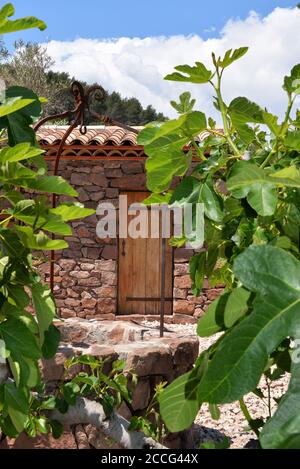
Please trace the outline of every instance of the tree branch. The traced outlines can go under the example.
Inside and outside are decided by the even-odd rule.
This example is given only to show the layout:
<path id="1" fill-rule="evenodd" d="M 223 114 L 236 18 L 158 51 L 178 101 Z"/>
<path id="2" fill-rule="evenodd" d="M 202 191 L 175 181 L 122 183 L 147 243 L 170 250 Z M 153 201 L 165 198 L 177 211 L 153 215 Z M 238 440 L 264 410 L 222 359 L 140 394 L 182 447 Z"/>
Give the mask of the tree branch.
<path id="1" fill-rule="evenodd" d="M 126 449 L 149 449 L 153 448 L 158 449 L 167 449 L 165 447 L 151 438 L 146 436 L 142 432 L 128 431 L 129 423 L 126 419 L 114 412 L 109 418 L 106 416 L 102 406 L 98 403 L 84 398 L 78 397 L 75 406 L 70 406 L 67 412 L 63 414 L 56 410 L 52 411 L 50 415 L 51 418 L 57 420 L 63 424 L 69 425 L 80 424 L 91 424 L 106 435 L 114 440 Z"/>

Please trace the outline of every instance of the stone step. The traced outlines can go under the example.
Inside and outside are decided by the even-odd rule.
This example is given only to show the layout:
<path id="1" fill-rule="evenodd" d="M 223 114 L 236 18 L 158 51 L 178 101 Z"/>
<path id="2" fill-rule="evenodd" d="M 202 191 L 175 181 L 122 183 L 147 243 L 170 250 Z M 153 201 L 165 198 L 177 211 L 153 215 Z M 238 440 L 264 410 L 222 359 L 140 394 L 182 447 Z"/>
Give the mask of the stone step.
<path id="1" fill-rule="evenodd" d="M 124 359 L 126 363 L 125 371 L 133 371 L 140 377 L 158 376 L 170 382 L 176 377 L 191 369 L 198 355 L 199 345 L 197 336 L 192 337 L 154 338 L 146 341 L 142 340 L 133 342 L 118 343 L 117 345 L 108 345 L 95 343 L 91 345 L 83 344 L 79 346 L 67 344 L 61 344 L 56 355 L 53 359 L 42 361 L 42 371 L 43 375 L 47 381 L 57 381 L 62 379 L 65 360 L 75 355 L 88 354 L 98 357 L 100 359 L 107 359 L 111 362 L 117 359 Z M 71 377 L 80 372 L 80 367 L 75 366 L 72 370 Z"/>
<path id="2" fill-rule="evenodd" d="M 130 343 L 140 341 L 147 341 L 152 340 L 153 335 L 159 337 L 159 327 L 137 324 L 131 321 L 96 321 L 74 318 L 70 318 L 66 320 L 55 323 L 59 327 L 61 334 L 61 340 L 66 343 L 81 346 L 82 344 L 89 345 L 95 344 L 102 345 L 114 345 Z M 183 335 L 178 332 L 171 331 L 165 324 L 164 338 L 171 338 L 177 335 Z"/>

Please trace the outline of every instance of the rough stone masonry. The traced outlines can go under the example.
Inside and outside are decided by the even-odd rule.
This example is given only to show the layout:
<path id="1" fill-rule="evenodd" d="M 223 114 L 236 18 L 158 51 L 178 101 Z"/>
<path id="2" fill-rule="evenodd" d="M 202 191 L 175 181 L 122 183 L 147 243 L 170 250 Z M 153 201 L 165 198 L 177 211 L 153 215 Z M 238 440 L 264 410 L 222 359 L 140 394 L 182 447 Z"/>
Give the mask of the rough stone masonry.
<path id="1" fill-rule="evenodd" d="M 72 223 L 73 235 L 66 238 L 70 248 L 56 253 L 55 272 L 55 286 L 54 291 L 61 318 L 77 317 L 86 319 L 113 320 L 117 314 L 118 270 L 118 239 L 99 239 L 96 234 L 96 226 L 100 217 L 95 214 L 87 218 Z M 144 161 L 105 161 L 94 158 L 81 160 L 77 155 L 72 159 L 62 157 L 60 161 L 59 174 L 72 184 L 79 194 L 79 199 L 86 207 L 96 209 L 100 202 L 110 202 L 118 209 L 118 199 L 120 191 L 128 190 L 143 191 L 147 190 Z M 221 288 L 211 289 L 206 281 L 201 297 L 192 296 L 188 262 L 194 251 L 181 248 L 174 250 L 173 279 L 173 314 L 172 321 L 182 323 L 195 322 L 204 312 L 210 302 L 220 294 Z M 45 280 L 49 280 L 49 264 L 44 258 L 36 263 Z M 70 201 L 69 197 L 59 197 L 59 202 Z M 53 167 L 53 161 L 48 160 L 50 174 Z"/>

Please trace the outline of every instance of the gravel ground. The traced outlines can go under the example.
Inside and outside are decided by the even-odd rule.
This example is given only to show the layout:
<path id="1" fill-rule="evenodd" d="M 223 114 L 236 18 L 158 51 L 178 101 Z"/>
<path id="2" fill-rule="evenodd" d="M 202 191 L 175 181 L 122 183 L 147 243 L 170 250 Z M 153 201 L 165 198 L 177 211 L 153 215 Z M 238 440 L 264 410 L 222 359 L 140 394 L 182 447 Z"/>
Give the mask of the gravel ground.
<path id="1" fill-rule="evenodd" d="M 221 414 L 220 419 L 216 421 L 211 417 L 207 404 L 203 405 L 194 423 L 194 435 L 195 441 L 198 445 L 202 442 L 211 440 L 216 441 L 222 441 L 225 436 L 229 437 L 231 444 L 230 448 L 256 447 L 256 435 L 247 429 L 247 423 L 241 411 L 238 403 L 232 403 L 219 406 Z M 252 393 L 248 394 L 244 399 L 250 414 L 253 419 L 264 418 L 269 415 L 268 402 L 268 386 L 264 378 L 262 379 L 259 386 L 266 397 L 263 401 Z M 289 378 L 287 373 L 281 380 L 271 383 L 270 388 L 270 393 L 271 397 L 270 404 L 273 413 L 276 408 L 274 398 L 280 397 L 287 389 Z M 191 324 L 182 325 L 170 324 L 166 324 L 166 332 L 173 332 L 177 335 L 196 335 L 196 326 Z M 200 338 L 199 343 L 200 352 L 206 349 L 217 340 L 220 335 L 220 333 L 208 338 Z M 149 335 L 156 335 L 159 328 L 159 321 L 151 322 L 146 321 L 142 323 L 150 330 Z"/>

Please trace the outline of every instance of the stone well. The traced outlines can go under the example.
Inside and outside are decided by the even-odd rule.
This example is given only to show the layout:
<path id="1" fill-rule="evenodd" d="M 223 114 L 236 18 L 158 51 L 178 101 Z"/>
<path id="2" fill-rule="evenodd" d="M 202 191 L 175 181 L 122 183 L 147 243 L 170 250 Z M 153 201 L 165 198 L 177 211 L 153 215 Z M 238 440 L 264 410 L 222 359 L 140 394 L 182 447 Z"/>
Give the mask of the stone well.
<path id="1" fill-rule="evenodd" d="M 162 381 L 172 382 L 175 378 L 191 369 L 198 355 L 198 340 L 196 336 L 189 336 L 185 333 L 171 331 L 166 325 L 165 337 L 160 338 L 158 328 L 129 321 L 102 321 L 71 318 L 56 323 L 61 332 L 61 342 L 55 358 L 43 361 L 41 367 L 43 376 L 51 389 L 55 389 L 63 377 L 65 360 L 71 356 L 83 354 L 90 354 L 99 358 L 108 359 L 108 363 L 119 358 L 126 360 L 126 370 L 134 370 L 138 377 L 138 382 L 133 394 L 132 410 L 135 415 L 142 415 L 149 403 L 154 391 L 155 385 Z M 42 435 L 34 439 L 30 439 L 23 434 L 16 440 L 8 439 L 0 445 L 0 449 L 34 448 L 89 449 L 118 448 L 102 434 L 90 425 L 86 426 L 77 425 L 72 431 L 67 427 L 60 440 L 55 440 L 49 435 Z M 165 443 L 169 448 L 177 448 L 189 446 L 187 442 L 187 432 L 179 434 L 171 434 Z M 131 413 L 125 403 L 117 411 L 127 419 L 131 418 Z M 80 371 L 79 367 L 73 370 L 74 374 Z"/>
<path id="2" fill-rule="evenodd" d="M 50 385 L 54 385 L 62 379 L 64 361 L 72 355 L 90 354 L 99 358 L 115 360 L 120 359 L 126 360 L 126 366 L 125 371 L 133 370 L 138 375 L 138 384 L 134 392 L 133 409 L 140 412 L 146 409 L 156 384 L 161 381 L 172 382 L 175 378 L 191 369 L 198 355 L 198 339 L 194 336 L 190 336 L 167 330 L 164 337 L 160 339 L 158 329 L 127 321 L 96 321 L 74 318 L 70 318 L 57 324 L 61 332 L 61 343 L 55 358 L 50 360 L 44 360 L 42 364 L 42 371 L 45 379 Z M 125 412 L 124 417 L 129 417 L 129 414 Z"/>
<path id="3" fill-rule="evenodd" d="M 90 354 L 111 361 L 118 359 L 126 359 L 126 371 L 132 370 L 137 374 L 138 382 L 133 394 L 132 408 L 135 415 L 142 415 L 146 409 L 153 395 L 154 389 L 159 382 L 166 381 L 170 383 L 177 377 L 191 369 L 198 355 L 198 340 L 196 336 L 187 336 L 187 333 L 173 332 L 165 325 L 165 336 L 160 339 L 158 327 L 146 326 L 130 321 L 95 321 L 75 318 L 70 318 L 58 324 L 62 335 L 62 341 L 55 359 L 43 361 L 42 370 L 45 378 L 54 387 L 63 375 L 63 363 L 67 357 L 80 354 Z M 85 431 L 90 447 L 105 448 L 103 435 L 90 427 L 83 429 L 83 436 Z M 179 434 L 170 435 L 166 443 L 168 447 L 178 448 L 190 445 L 187 432 Z M 118 412 L 130 421 L 132 414 L 124 402 Z"/>

